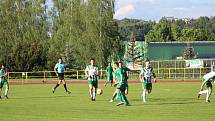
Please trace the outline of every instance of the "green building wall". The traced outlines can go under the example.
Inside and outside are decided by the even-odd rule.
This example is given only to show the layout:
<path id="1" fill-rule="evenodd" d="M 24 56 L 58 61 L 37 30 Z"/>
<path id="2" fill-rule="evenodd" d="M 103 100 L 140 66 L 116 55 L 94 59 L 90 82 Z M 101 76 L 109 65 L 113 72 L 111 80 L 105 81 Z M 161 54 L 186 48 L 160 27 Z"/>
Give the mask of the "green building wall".
<path id="1" fill-rule="evenodd" d="M 188 46 L 188 43 L 184 42 L 151 42 L 147 44 L 147 50 L 145 47 L 144 41 L 136 41 L 136 45 L 137 45 L 140 51 L 146 51 L 147 57 L 148 59 L 156 61 L 161 60 L 174 60 L 178 57 L 183 57 L 185 48 Z M 194 51 L 197 58 L 215 58 L 215 42 L 211 41 L 205 41 L 203 42 L 190 42 L 189 45 L 194 48 Z M 127 46 L 129 42 L 125 42 L 125 45 Z M 125 53 L 126 55 L 127 48 L 127 47 L 126 48 Z"/>
<path id="2" fill-rule="evenodd" d="M 178 57 L 183 57 L 184 51 L 184 50 L 187 46 L 187 43 L 149 43 L 148 45 L 147 54 L 149 55 L 147 55 L 150 60 L 174 60 Z M 190 43 L 190 46 L 194 48 L 194 51 L 197 58 L 215 58 L 215 42 L 193 42 L 195 43 Z"/>

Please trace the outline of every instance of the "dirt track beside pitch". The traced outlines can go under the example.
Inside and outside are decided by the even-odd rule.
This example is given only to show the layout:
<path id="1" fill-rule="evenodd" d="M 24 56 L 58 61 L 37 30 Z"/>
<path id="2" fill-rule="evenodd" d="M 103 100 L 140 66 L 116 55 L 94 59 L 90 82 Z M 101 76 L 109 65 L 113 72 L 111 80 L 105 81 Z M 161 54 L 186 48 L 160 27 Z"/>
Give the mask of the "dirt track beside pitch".
<path id="1" fill-rule="evenodd" d="M 26 85 L 41 84 L 55 84 L 58 82 L 56 81 L 34 81 L 36 82 L 32 81 L 28 82 L 24 81 L 26 82 L 9 82 L 10 85 Z M 197 83 L 201 81 L 199 80 L 158 80 L 155 82 L 152 83 L 175 83 L 188 82 L 192 82 Z M 77 80 L 74 81 L 70 80 L 72 81 L 67 81 L 67 84 L 86 84 L 89 82 L 81 80 L 79 80 L 81 81 Z M 140 83 L 140 81 L 136 80 L 130 80 L 127 82 L 132 83 Z M 104 84 L 105 82 L 105 80 L 101 80 L 103 81 L 99 81 L 99 84 Z"/>

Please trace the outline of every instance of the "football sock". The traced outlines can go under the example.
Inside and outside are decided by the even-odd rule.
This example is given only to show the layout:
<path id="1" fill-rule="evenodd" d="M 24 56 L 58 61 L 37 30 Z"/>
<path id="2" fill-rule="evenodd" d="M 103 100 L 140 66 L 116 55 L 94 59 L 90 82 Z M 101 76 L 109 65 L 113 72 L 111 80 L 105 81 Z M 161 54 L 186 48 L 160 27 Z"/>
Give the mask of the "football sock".
<path id="1" fill-rule="evenodd" d="M 5 95 L 9 94 L 8 93 L 9 88 L 7 84 L 5 90 Z"/>
<path id="2" fill-rule="evenodd" d="M 124 102 L 122 96 L 120 92 L 117 93 L 117 94 L 120 101 L 120 102 Z"/>
<path id="3" fill-rule="evenodd" d="M 210 96 L 210 92 L 208 90 L 206 97 L 206 101 L 208 101 Z"/>
<path id="4" fill-rule="evenodd" d="M 126 105 L 130 104 L 129 103 L 125 95 L 126 94 L 122 94 L 123 102 L 125 102 Z"/>
<path id="5" fill-rule="evenodd" d="M 116 98 L 117 94 L 116 92 L 112 97 L 112 101 L 113 100 Z"/>
<path id="6" fill-rule="evenodd" d="M 206 97 L 206 101 L 210 100 L 209 99 L 209 93 L 207 93 Z"/>
<path id="7" fill-rule="evenodd" d="M 67 88 L 66 84 L 64 84 L 64 88 L 66 92 L 68 91 Z"/>
<path id="8" fill-rule="evenodd" d="M 144 90 L 143 93 L 143 102 L 146 102 L 146 94 Z"/>
<path id="9" fill-rule="evenodd" d="M 54 90 L 60 85 L 61 84 L 56 84 L 56 87 L 55 85 Z"/>
<path id="10" fill-rule="evenodd" d="M 93 97 L 92 90 L 89 90 L 90 96 L 92 99 Z"/>
<path id="11" fill-rule="evenodd" d="M 96 95 L 95 91 L 94 93 L 93 91 L 93 99 L 95 99 Z"/>

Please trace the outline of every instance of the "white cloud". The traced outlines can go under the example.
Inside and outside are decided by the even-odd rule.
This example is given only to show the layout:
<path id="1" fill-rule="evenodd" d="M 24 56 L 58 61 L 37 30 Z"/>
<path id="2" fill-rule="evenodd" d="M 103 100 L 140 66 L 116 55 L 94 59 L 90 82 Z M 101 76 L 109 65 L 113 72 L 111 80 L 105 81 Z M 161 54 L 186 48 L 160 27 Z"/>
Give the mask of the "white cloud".
<path id="1" fill-rule="evenodd" d="M 124 6 L 122 6 L 117 10 L 116 11 L 114 17 L 115 18 L 119 19 L 124 18 L 127 16 L 128 16 L 135 12 L 135 8 L 133 4 L 128 4 Z"/>
<path id="2" fill-rule="evenodd" d="M 156 4 L 156 0 L 142 0 L 142 2 L 146 2 L 154 4 L 155 2 Z"/>
<path id="3" fill-rule="evenodd" d="M 215 0 L 203 0 L 205 1 L 199 0 L 115 0 L 116 4 L 115 9 L 115 13 L 114 18 L 118 19 L 129 18 L 133 18 L 149 20 L 158 20 L 162 18 L 164 16 L 171 16 L 179 18 L 186 18 L 184 17 L 196 18 L 200 16 L 215 16 L 215 9 L 214 4 L 215 6 Z"/>
<path id="4" fill-rule="evenodd" d="M 188 10 L 187 8 L 183 7 L 176 7 L 172 9 L 179 11 L 183 11 Z"/>

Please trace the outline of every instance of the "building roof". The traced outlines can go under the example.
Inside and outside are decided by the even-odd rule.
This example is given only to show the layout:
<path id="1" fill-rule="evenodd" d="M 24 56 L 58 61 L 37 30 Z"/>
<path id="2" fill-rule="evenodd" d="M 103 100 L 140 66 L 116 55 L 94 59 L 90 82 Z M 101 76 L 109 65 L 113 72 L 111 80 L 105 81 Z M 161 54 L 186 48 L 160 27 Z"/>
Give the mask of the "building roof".
<path id="1" fill-rule="evenodd" d="M 185 46 L 189 44 L 191 45 L 189 46 L 215 46 L 215 41 L 195 41 L 193 42 L 149 42 L 148 44 L 152 46 L 162 46 L 160 45 L 164 46 L 162 45 L 171 46 Z"/>

